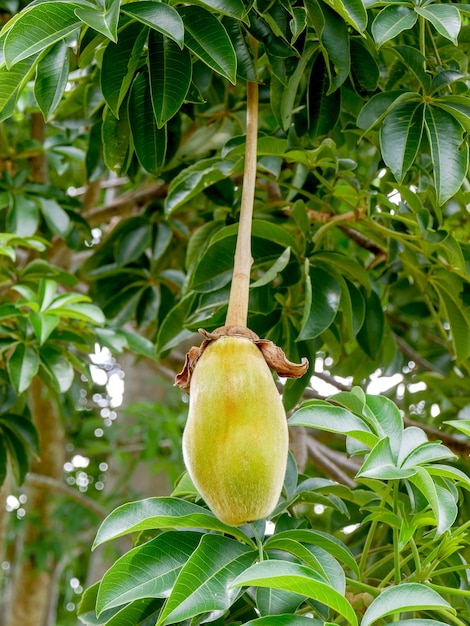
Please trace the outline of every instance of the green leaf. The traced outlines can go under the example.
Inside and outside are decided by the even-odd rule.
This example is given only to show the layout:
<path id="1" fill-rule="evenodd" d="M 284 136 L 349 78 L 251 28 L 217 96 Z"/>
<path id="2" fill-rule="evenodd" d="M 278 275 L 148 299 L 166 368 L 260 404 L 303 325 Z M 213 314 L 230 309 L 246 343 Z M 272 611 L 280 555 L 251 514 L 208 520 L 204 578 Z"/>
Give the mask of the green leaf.
<path id="1" fill-rule="evenodd" d="M 98 615 L 107 609 L 119 606 L 138 599 L 168 597 L 180 571 L 201 540 L 201 532 L 167 531 L 146 543 L 131 550 L 116 561 L 104 576 L 101 582 L 96 603 L 96 608 Z"/>
<path id="2" fill-rule="evenodd" d="M 470 132 L 470 103 L 468 97 L 453 95 L 446 95 L 441 98 L 434 100 L 434 104 L 445 110 L 458 120 L 467 133 Z"/>
<path id="3" fill-rule="evenodd" d="M 10 378 L 17 394 L 24 392 L 30 385 L 33 378 L 37 373 L 39 368 L 39 358 L 37 353 L 32 347 L 19 343 L 10 356 L 7 363 L 7 367 Z"/>
<path id="4" fill-rule="evenodd" d="M 75 31 L 81 26 L 81 21 L 76 15 L 75 10 L 80 7 L 80 3 L 74 2 L 57 2 L 51 1 L 38 4 L 29 8 L 18 16 L 13 25 L 7 32 L 4 43 L 4 50 L 6 65 L 10 67 L 56 43 Z"/>
<path id="5" fill-rule="evenodd" d="M 404 583 L 384 590 L 372 603 L 366 611 L 361 622 L 361 626 L 367 626 L 386 616 L 400 612 L 417 610 L 422 609 L 426 610 L 433 609 L 446 609 L 455 615 L 456 612 L 447 601 L 442 598 L 437 592 L 422 584 L 416 583 Z"/>
<path id="6" fill-rule="evenodd" d="M 189 4 L 195 4 L 234 18 L 241 20 L 245 19 L 247 9 L 243 0 L 189 0 Z"/>
<path id="7" fill-rule="evenodd" d="M 279 257 L 275 262 L 259 279 L 250 284 L 250 288 L 255 288 L 263 286 L 268 284 L 274 280 L 278 275 L 281 272 L 286 268 L 289 262 L 291 254 L 291 248 L 287 247 L 286 249 Z"/>
<path id="8" fill-rule="evenodd" d="M 402 32 L 411 28 L 416 24 L 418 17 L 416 11 L 406 6 L 400 5 L 390 5 L 381 10 L 373 21 L 371 29 L 373 37 L 377 45 L 380 46 L 399 35 Z"/>
<path id="9" fill-rule="evenodd" d="M 252 55 L 251 49 L 245 37 L 245 31 L 242 27 L 241 23 L 236 19 L 224 18 L 223 24 L 233 44 L 237 59 L 237 74 L 245 80 L 256 82 L 257 80 L 257 76 L 255 64 Z M 223 2 L 224 6 L 227 3 Z"/>
<path id="10" fill-rule="evenodd" d="M 233 588 L 232 583 L 240 574 L 253 564 L 258 557 L 258 552 L 239 542 L 219 535 L 206 534 L 202 538 L 199 545 L 183 567 L 180 572 L 174 586 L 157 623 L 158 626 L 166 624 L 178 623 L 202 613 L 213 612 L 223 614 L 233 603 L 241 591 Z"/>
<path id="11" fill-rule="evenodd" d="M 63 352 L 51 346 L 44 345 L 40 350 L 40 354 L 41 364 L 47 372 L 56 391 L 60 393 L 64 393 L 69 390 L 73 382 L 74 376 L 74 370 L 70 362 Z"/>
<path id="12" fill-rule="evenodd" d="M 338 613 L 354 626 L 358 626 L 357 618 L 350 604 L 343 595 L 324 582 L 315 571 L 308 567 L 285 561 L 269 560 L 254 565 L 237 577 L 233 584 L 237 586 L 249 586 L 268 587 L 286 590 L 301 594 L 311 598 L 329 607 Z"/>
<path id="13" fill-rule="evenodd" d="M 184 22 L 185 32 L 185 45 L 202 61 L 210 68 L 235 84 L 236 80 L 237 62 L 235 51 L 228 35 L 224 27 L 214 15 L 202 8 L 195 6 L 186 6 L 177 8 Z"/>
<path id="14" fill-rule="evenodd" d="M 96 306 L 91 304 L 80 302 L 78 302 L 69 307 L 65 306 L 50 307 L 50 311 L 53 307 L 55 314 L 66 319 L 75 319 L 99 325 L 104 324 L 105 318 L 101 310 Z"/>
<path id="15" fill-rule="evenodd" d="M 71 228 L 71 221 L 66 211 L 54 200 L 48 198 L 40 197 L 39 202 L 42 214 L 47 225 L 52 232 L 62 238 L 66 237 Z"/>
<path id="16" fill-rule="evenodd" d="M 348 23 L 361 34 L 365 29 L 367 25 L 367 13 L 364 4 L 361 0 L 329 0 L 328 4 Z"/>
<path id="17" fill-rule="evenodd" d="M 289 425 L 304 426 L 351 436 L 370 447 L 374 446 L 379 439 L 370 429 L 364 421 L 346 409 L 342 407 L 332 405 L 325 401 L 321 400 L 312 400 L 305 403 L 289 420 Z"/>
<path id="18" fill-rule="evenodd" d="M 192 70 L 191 56 L 187 48 L 180 49 L 174 41 L 152 30 L 149 37 L 149 46 L 148 61 L 152 101 L 157 127 L 160 128 L 177 113 L 183 103 L 191 84 Z"/>
<path id="19" fill-rule="evenodd" d="M 327 329 L 335 319 L 339 306 L 341 294 L 341 289 L 340 285 L 334 276 L 319 267 L 314 266 L 310 268 L 309 274 L 306 278 L 307 288 L 307 295 L 311 289 L 310 301 L 306 301 L 301 328 L 298 339 L 301 340 L 306 340 L 315 338 Z"/>
<path id="20" fill-rule="evenodd" d="M 415 474 L 407 479 L 418 488 L 427 500 L 435 516 L 437 524 L 436 535 L 438 537 L 448 530 L 454 524 L 457 514 L 457 507 L 454 499 L 449 490 L 442 487 L 435 482 L 426 469 L 416 465 L 414 466 Z"/>
<path id="21" fill-rule="evenodd" d="M 38 209 L 36 203 L 24 194 L 20 192 L 12 195 L 12 202 L 7 217 L 7 226 L 9 231 L 23 237 L 34 235 L 38 227 Z"/>
<path id="22" fill-rule="evenodd" d="M 13 471 L 13 475 L 18 485 L 23 483 L 29 468 L 28 458 L 24 443 L 11 431 L 8 432 L 4 431 L 3 443 L 4 441 L 8 452 L 10 464 L 9 464 Z"/>
<path id="23" fill-rule="evenodd" d="M 161 324 L 157 336 L 156 347 L 157 354 L 158 356 L 176 346 L 193 335 L 193 332 L 184 328 L 184 323 L 188 313 L 192 310 L 197 294 L 191 293 L 179 301 L 168 313 Z"/>
<path id="24" fill-rule="evenodd" d="M 339 562 L 344 564 L 350 568 L 353 572 L 358 573 L 358 567 L 354 556 L 346 546 L 337 538 L 325 532 L 316 530 L 299 528 L 280 532 L 278 532 L 266 540 L 264 547 L 266 549 L 275 549 L 279 547 L 279 543 L 287 539 L 302 544 L 312 545 L 321 548 L 336 558 Z"/>
<path id="25" fill-rule="evenodd" d="M 370 452 L 361 468 L 357 474 L 357 478 L 372 478 L 382 480 L 387 480 L 402 479 L 410 477 L 415 474 L 415 468 L 410 468 L 406 469 L 397 467 L 390 445 L 390 439 L 386 437 L 378 442 Z"/>
<path id="26" fill-rule="evenodd" d="M 115 117 L 119 118 L 121 105 L 127 94 L 134 79 L 135 73 L 141 62 L 140 56 L 147 38 L 148 30 L 138 23 L 131 23 L 120 31 L 118 41 L 114 43 L 110 42 L 104 50 L 102 61 L 102 69 L 100 73 L 100 83 L 103 95 L 108 105 Z"/>
<path id="27" fill-rule="evenodd" d="M 126 14 L 175 41 L 182 49 L 184 40 L 184 27 L 183 22 L 178 12 L 171 6 L 162 2 L 155 2 L 151 0 L 141 0 L 138 2 L 134 2 L 122 5 L 121 9 L 122 13 Z"/>
<path id="28" fill-rule="evenodd" d="M 144 356 L 152 360 L 156 360 L 156 351 L 154 343 L 145 337 L 139 334 L 129 330 L 124 329 L 119 331 L 119 334 L 125 337 L 128 346 L 134 355 Z"/>
<path id="29" fill-rule="evenodd" d="M 448 623 L 446 623 L 432 619 L 421 619 L 407 619 L 403 620 L 395 621 L 389 624 L 389 626 L 448 626 Z"/>
<path id="30" fill-rule="evenodd" d="M 394 460 L 397 462 L 401 447 L 404 426 L 402 416 L 396 404 L 390 399 L 385 396 L 376 396 L 367 394 L 365 409 L 363 414 L 369 423 L 374 426 L 379 437 L 388 437 Z"/>
<path id="31" fill-rule="evenodd" d="M 309 135 L 313 138 L 320 137 L 330 133 L 335 126 L 340 114 L 341 100 L 340 91 L 336 90 L 332 93 L 328 95 L 329 83 L 327 70 L 324 57 L 323 55 L 318 55 L 314 62 L 310 76 L 308 95 L 308 109 Z"/>
<path id="32" fill-rule="evenodd" d="M 458 7 L 451 4 L 433 4 L 431 5 L 414 7 L 415 12 L 428 20 L 432 24 L 439 34 L 448 39 L 457 46 L 458 44 L 458 37 L 461 26 L 461 19 Z"/>
<path id="33" fill-rule="evenodd" d="M 426 59 L 420 51 L 415 47 L 403 45 L 396 45 L 391 48 L 393 52 L 412 73 L 417 79 L 427 94 L 429 92 L 431 84 L 431 76 L 425 71 L 426 63 Z"/>
<path id="34" fill-rule="evenodd" d="M 364 352 L 373 359 L 377 359 L 382 349 L 382 344 L 384 328 L 384 316 L 380 299 L 373 290 L 370 295 L 366 300 L 366 309 L 364 323 L 357 336 L 358 343 Z"/>
<path id="35" fill-rule="evenodd" d="M 0 421 L 0 427 L 11 432 L 28 448 L 35 454 L 39 454 L 39 440 L 37 431 L 31 420 L 26 418 L 21 415 L 10 413 L 1 414 Z"/>
<path id="36" fill-rule="evenodd" d="M 293 614 L 281 614 L 279 615 L 272 615 L 266 616 L 245 622 L 244 626 L 317 626 L 324 626 L 325 622 L 314 619 L 311 618 Z"/>
<path id="37" fill-rule="evenodd" d="M 31 312 L 29 316 L 31 325 L 40 345 L 43 345 L 50 335 L 60 322 L 60 318 L 58 316 L 54 315 Z"/>
<path id="38" fill-rule="evenodd" d="M 120 1 L 118 0 L 112 0 L 106 3 L 106 8 L 104 11 L 99 8 L 78 7 L 75 11 L 76 15 L 86 24 L 95 30 L 114 42 L 117 42 L 117 33 L 119 17 Z"/>
<path id="39" fill-rule="evenodd" d="M 458 457 L 448 448 L 440 443 L 428 442 L 426 441 L 409 452 L 400 465 L 404 468 L 419 465 L 431 463 L 439 460 L 450 459 L 457 460 Z M 406 429 L 404 435 L 406 438 L 409 434 L 409 429 Z"/>
<path id="40" fill-rule="evenodd" d="M 357 126 L 362 129 L 369 130 L 374 126 L 382 121 L 387 114 L 391 111 L 393 107 L 399 104 L 405 100 L 420 100 L 419 94 L 402 90 L 390 90 L 392 91 L 380 92 L 373 95 L 365 104 L 362 108 L 357 118 Z"/>
<path id="41" fill-rule="evenodd" d="M 150 246 L 151 242 L 152 229 L 151 225 L 147 219 L 135 217 L 137 218 L 131 218 L 125 222 L 125 227 L 120 233 L 120 235 L 114 245 L 114 255 L 117 266 L 121 267 L 134 262 L 138 260 Z"/>
<path id="42" fill-rule="evenodd" d="M 23 88 L 29 80 L 35 68 L 38 58 L 30 57 L 16 64 L 10 70 L 3 63 L 0 67 L 0 123 L 13 114 L 18 97 Z"/>
<path id="43" fill-rule="evenodd" d="M 321 36 L 321 42 L 324 49 L 322 51 L 325 57 L 326 67 L 329 76 L 330 86 L 328 90 L 327 95 L 331 94 L 343 84 L 349 75 L 351 62 L 350 55 L 350 38 L 347 25 L 344 19 L 341 19 L 337 13 L 330 9 L 328 5 L 322 3 L 322 8 L 324 24 Z M 338 6 L 341 4 L 340 0 L 334 0 Z"/>
<path id="44" fill-rule="evenodd" d="M 4 439 L 0 435 L 0 485 L 3 485 L 7 474 L 8 464 L 7 466 L 8 461 L 7 452 L 7 445 Z"/>
<path id="45" fill-rule="evenodd" d="M 139 162 L 146 171 L 152 174 L 156 175 L 165 161 L 165 157 L 167 145 L 167 134 L 166 127 L 158 130 L 155 120 L 153 111 L 149 81 L 147 76 L 141 73 L 136 79 L 133 84 L 131 94 L 129 101 L 129 117 L 135 151 Z"/>
<path id="46" fill-rule="evenodd" d="M 295 613 L 300 604 L 305 600 L 304 596 L 290 592 L 278 589 L 262 588 L 258 588 L 256 591 L 256 607 L 260 614 L 265 616 L 270 615 L 275 615 L 279 613 L 286 613 L 288 612 Z"/>
<path id="47" fill-rule="evenodd" d="M 130 125 L 128 115 L 128 106 L 123 106 L 120 110 L 120 115 L 118 120 L 107 105 L 105 106 L 103 114 L 101 127 L 104 162 L 108 168 L 119 173 L 125 173 L 127 170 L 131 153 L 130 148 Z"/>
<path id="48" fill-rule="evenodd" d="M 165 202 L 166 213 L 170 214 L 208 187 L 240 170 L 241 161 L 234 162 L 226 160 L 222 160 L 218 157 L 212 157 L 212 158 L 200 160 L 179 172 L 172 180 L 169 185 L 168 192 Z"/>
<path id="49" fill-rule="evenodd" d="M 398 182 L 402 182 L 405 175 L 415 160 L 422 138 L 424 123 L 424 105 L 420 102 L 411 102 L 398 105 L 387 115 L 380 133 L 380 145 L 384 161 L 391 170 Z"/>
<path id="50" fill-rule="evenodd" d="M 351 63 L 353 74 L 360 88 L 371 92 L 376 90 L 380 77 L 380 69 L 377 62 L 375 54 L 369 48 L 369 47 L 362 38 L 353 38 L 351 41 Z"/>
<path id="51" fill-rule="evenodd" d="M 458 191 L 466 176 L 469 162 L 469 153 L 468 142 L 463 139 L 463 129 L 455 117 L 438 107 L 427 106 L 425 114 L 425 124 L 429 140 L 432 160 L 434 167 L 434 177 L 438 204 L 443 204 Z"/>
<path id="52" fill-rule="evenodd" d="M 281 103 L 281 113 L 283 129 L 287 131 L 291 125 L 294 113 L 296 96 L 301 82 L 305 75 L 306 69 L 312 56 L 317 49 L 317 44 L 312 45 L 306 45 L 301 56 L 298 60 L 294 71 L 289 80 L 286 88 L 283 92 Z"/>
<path id="53" fill-rule="evenodd" d="M 34 86 L 34 94 L 39 107 L 44 116 L 48 121 L 58 107 L 61 101 L 67 83 L 69 72 L 69 50 L 67 45 L 62 40 L 51 47 L 47 54 L 41 58 L 37 66 L 37 74 Z"/>
<path id="54" fill-rule="evenodd" d="M 177 528 L 199 528 L 227 533 L 250 545 L 253 543 L 241 529 L 225 524 L 217 519 L 210 511 L 198 505 L 175 498 L 168 497 L 164 498 L 150 498 L 122 505 L 113 511 L 104 521 L 98 530 L 94 543 L 93 548 L 105 542 L 127 534 L 148 529 Z"/>

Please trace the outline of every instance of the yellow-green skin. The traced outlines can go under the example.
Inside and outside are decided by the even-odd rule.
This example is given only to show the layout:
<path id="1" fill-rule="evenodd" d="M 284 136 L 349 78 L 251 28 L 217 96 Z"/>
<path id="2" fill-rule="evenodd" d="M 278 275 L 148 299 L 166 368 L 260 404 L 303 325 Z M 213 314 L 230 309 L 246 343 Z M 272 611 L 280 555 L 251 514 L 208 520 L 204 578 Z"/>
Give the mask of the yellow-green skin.
<path id="1" fill-rule="evenodd" d="M 285 412 L 270 370 L 261 352 L 252 341 L 243 337 L 223 336 L 209 344 L 196 364 L 191 380 L 189 414 L 183 437 L 183 453 L 186 466 L 195 485 L 212 511 L 221 521 L 236 526 L 262 518 L 270 514 L 278 502 L 285 474 L 288 450 L 288 432 Z"/>

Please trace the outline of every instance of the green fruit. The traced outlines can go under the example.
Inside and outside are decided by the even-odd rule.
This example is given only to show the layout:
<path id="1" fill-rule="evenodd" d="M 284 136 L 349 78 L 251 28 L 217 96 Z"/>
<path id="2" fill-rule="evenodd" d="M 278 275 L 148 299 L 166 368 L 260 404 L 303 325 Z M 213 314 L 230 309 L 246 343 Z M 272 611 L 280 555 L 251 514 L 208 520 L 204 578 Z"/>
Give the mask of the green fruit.
<path id="1" fill-rule="evenodd" d="M 198 360 L 191 378 L 189 415 L 183 436 L 183 452 L 186 466 L 195 485 L 215 515 L 221 520 L 234 526 L 266 517 L 271 513 L 278 501 L 282 487 L 286 468 L 288 448 L 288 432 L 285 412 L 270 370 L 260 350 L 250 339 L 237 336 L 223 336 L 208 345 Z"/>

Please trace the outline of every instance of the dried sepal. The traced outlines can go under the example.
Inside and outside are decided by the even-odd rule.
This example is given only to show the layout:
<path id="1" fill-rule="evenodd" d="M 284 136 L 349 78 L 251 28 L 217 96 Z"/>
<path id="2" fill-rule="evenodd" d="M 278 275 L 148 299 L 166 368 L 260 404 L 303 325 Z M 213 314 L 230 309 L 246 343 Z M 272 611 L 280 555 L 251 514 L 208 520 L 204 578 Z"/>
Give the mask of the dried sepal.
<path id="1" fill-rule="evenodd" d="M 275 371 L 280 377 L 294 378 L 298 378 L 304 375 L 308 369 L 309 363 L 307 358 L 303 357 L 300 364 L 298 364 L 288 360 L 284 352 L 279 346 L 275 345 L 272 341 L 264 339 L 260 339 L 254 342 L 262 353 L 269 367 Z"/>
<path id="2" fill-rule="evenodd" d="M 224 336 L 235 336 L 247 338 L 253 342 L 260 350 L 268 366 L 276 372 L 280 377 L 294 378 L 298 378 L 304 375 L 308 369 L 309 363 L 307 358 L 303 357 L 301 363 L 297 364 L 287 359 L 286 355 L 281 348 L 275 345 L 272 341 L 265 339 L 261 339 L 252 331 L 246 327 L 238 326 L 223 326 L 211 332 L 199 328 L 199 333 L 205 338 L 199 347 L 193 346 L 186 355 L 185 362 L 182 371 L 176 375 L 175 384 L 188 393 L 190 392 L 190 385 L 191 377 L 197 362 L 208 345 L 212 342 Z"/>

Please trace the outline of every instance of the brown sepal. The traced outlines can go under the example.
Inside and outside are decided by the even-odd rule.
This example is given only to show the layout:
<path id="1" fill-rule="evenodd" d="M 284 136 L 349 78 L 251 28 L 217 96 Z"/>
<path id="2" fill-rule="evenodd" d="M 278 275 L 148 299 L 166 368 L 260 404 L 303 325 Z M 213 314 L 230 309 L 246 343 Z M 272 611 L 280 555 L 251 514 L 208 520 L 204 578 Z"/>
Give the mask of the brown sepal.
<path id="1" fill-rule="evenodd" d="M 309 363 L 307 358 L 303 357 L 300 364 L 289 361 L 281 348 L 275 345 L 272 341 L 264 339 L 260 339 L 254 342 L 258 347 L 262 353 L 268 366 L 276 372 L 280 377 L 294 378 L 298 378 L 304 375 L 308 369 Z"/>
<path id="2" fill-rule="evenodd" d="M 252 331 L 246 327 L 230 326 L 223 326 L 211 332 L 199 328 L 199 333 L 203 335 L 205 338 L 199 347 L 193 346 L 186 355 L 184 365 L 182 371 L 176 375 L 175 384 L 188 393 L 190 392 L 190 383 L 192 374 L 199 359 L 207 346 L 212 342 L 224 336 L 237 336 L 247 338 L 255 343 L 263 355 L 268 366 L 276 372 L 280 377 L 298 378 L 305 374 L 308 368 L 309 363 L 307 358 L 303 357 L 300 364 L 293 363 L 287 359 L 282 349 L 269 340 L 261 339 Z"/>

